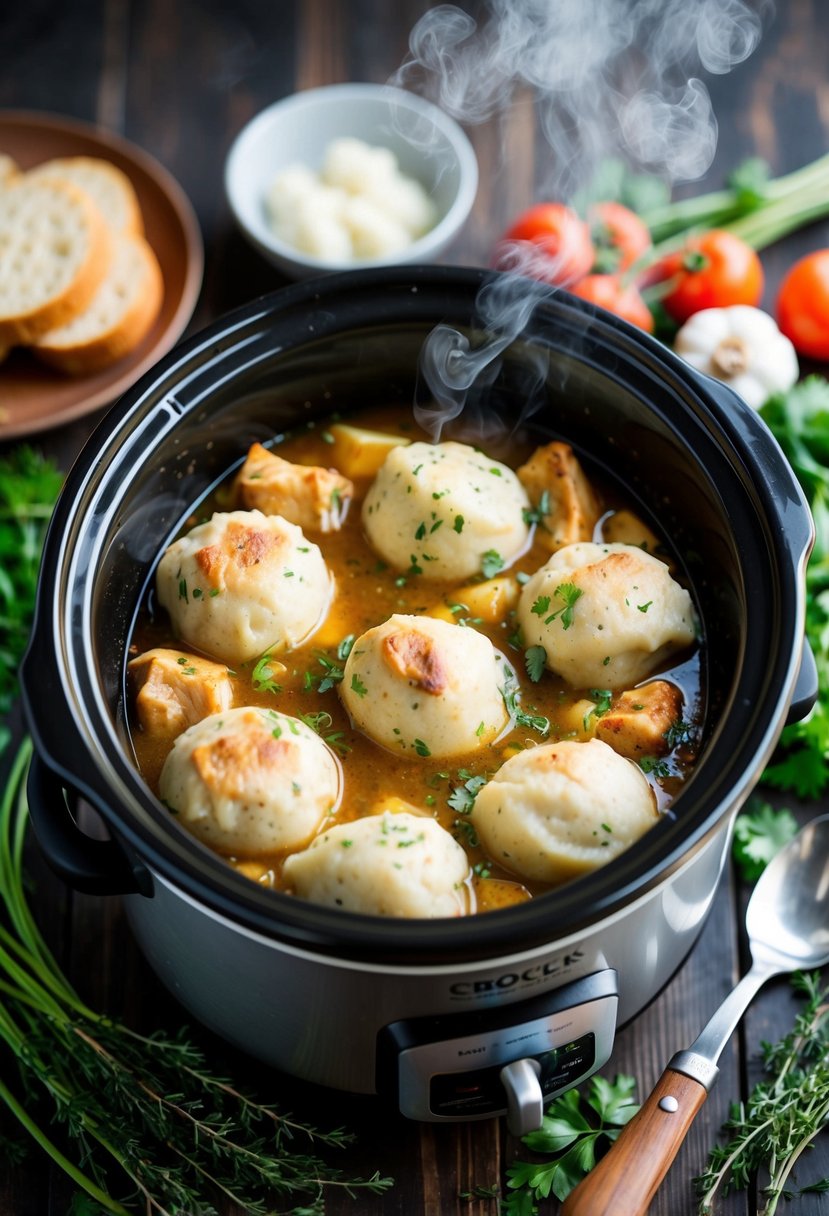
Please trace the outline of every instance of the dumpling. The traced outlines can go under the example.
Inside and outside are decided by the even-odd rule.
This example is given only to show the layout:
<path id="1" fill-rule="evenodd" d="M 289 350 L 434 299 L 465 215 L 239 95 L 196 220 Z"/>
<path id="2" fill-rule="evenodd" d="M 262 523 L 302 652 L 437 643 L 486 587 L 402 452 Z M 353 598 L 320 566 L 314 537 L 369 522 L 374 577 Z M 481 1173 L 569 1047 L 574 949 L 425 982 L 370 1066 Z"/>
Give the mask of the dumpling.
<path id="1" fill-rule="evenodd" d="M 314 731 L 294 717 L 255 707 L 241 707 L 207 717 L 178 736 L 162 768 L 159 787 L 160 797 L 189 832 L 222 854 L 248 856 L 303 847 L 311 839 L 325 818 L 336 810 L 341 793 L 341 771 L 336 757 Z"/>
<path id="2" fill-rule="evenodd" d="M 380 625 L 370 629 L 355 640 L 344 669 L 344 677 L 339 686 L 340 695 L 355 725 L 372 739 L 390 749 L 424 757 L 448 757 L 473 752 L 491 743 L 506 728 L 508 716 L 504 701 L 505 663 L 488 638 L 474 629 L 423 616 L 394 614 Z"/>
<path id="3" fill-rule="evenodd" d="M 544 647 L 547 667 L 574 687 L 629 688 L 659 667 L 669 655 L 695 641 L 697 620 L 690 594 L 673 579 L 665 563 L 632 545 L 576 543 L 558 550 L 526 583 L 519 600 L 518 617 L 526 647 Z"/>
<path id="4" fill-rule="evenodd" d="M 450 442 L 434 444 L 419 442 L 391 449 L 363 501 L 362 519 L 369 541 L 380 556 L 396 568 L 427 578 L 460 580 L 479 574 L 486 564 L 491 572 L 509 564 L 528 545 L 529 529 L 524 513 L 531 508 L 527 494 L 513 470 L 465 444 Z"/>
<path id="5" fill-rule="evenodd" d="M 243 663 L 268 651 L 277 654 L 294 648 L 312 634 L 325 615 L 332 595 L 332 580 L 319 548 L 306 539 L 300 528 L 278 516 L 266 516 L 257 510 L 217 513 L 169 546 L 159 564 L 156 580 L 158 600 L 169 614 L 176 634 L 192 646 L 227 663 Z"/>
<path id="6" fill-rule="evenodd" d="M 386 811 L 348 823 L 340 824 L 320 834 L 308 848 L 287 858 L 282 871 L 287 885 L 296 895 L 311 901 L 369 915 L 424 918 L 455 917 L 468 912 L 470 865 L 463 848 L 432 818 L 411 813 Z"/>
<path id="7" fill-rule="evenodd" d="M 553 884 L 566 881 L 615 859 L 659 820 L 655 797 L 643 773 L 634 762 L 616 754 L 608 745 L 596 739 L 585 742 L 567 741 L 527 749 L 508 759 L 477 794 L 471 819 L 486 853 L 494 860 L 520 877 Z"/>

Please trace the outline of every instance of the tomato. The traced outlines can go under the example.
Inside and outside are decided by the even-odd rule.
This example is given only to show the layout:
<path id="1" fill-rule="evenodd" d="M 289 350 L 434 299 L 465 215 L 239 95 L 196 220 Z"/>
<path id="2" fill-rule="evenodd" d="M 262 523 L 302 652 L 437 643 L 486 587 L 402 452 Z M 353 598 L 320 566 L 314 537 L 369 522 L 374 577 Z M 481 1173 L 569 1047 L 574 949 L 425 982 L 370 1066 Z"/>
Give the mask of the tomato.
<path id="1" fill-rule="evenodd" d="M 650 248 L 652 243 L 649 230 L 644 222 L 635 212 L 615 201 L 603 201 L 591 206 L 588 213 L 588 221 L 593 242 L 596 249 L 596 270 L 600 272 L 621 271 L 626 269 L 636 261 Z"/>
<path id="2" fill-rule="evenodd" d="M 594 274 L 586 277 L 570 289 L 572 293 L 606 309 L 648 332 L 654 332 L 654 318 L 635 285 L 624 286 L 618 276 L 607 274 Z"/>
<path id="3" fill-rule="evenodd" d="M 799 354 L 821 360 L 829 360 L 829 249 L 822 249 L 803 257 L 791 268 L 781 284 L 777 300 L 777 318 L 780 330 L 791 340 Z"/>
<path id="4" fill-rule="evenodd" d="M 568 206 L 558 203 L 539 203 L 522 212 L 501 238 L 495 250 L 494 263 L 497 267 L 517 271 L 551 284 L 569 284 L 577 281 L 590 271 L 594 260 L 594 250 L 587 224 Z"/>
<path id="5" fill-rule="evenodd" d="M 763 270 L 756 252 L 741 239 L 726 231 L 714 229 L 689 238 L 681 249 L 663 258 L 648 276 L 650 282 L 655 277 L 669 289 L 662 298 L 663 306 L 673 319 L 681 324 L 695 313 L 704 309 L 742 304 L 758 306 L 763 291 Z"/>

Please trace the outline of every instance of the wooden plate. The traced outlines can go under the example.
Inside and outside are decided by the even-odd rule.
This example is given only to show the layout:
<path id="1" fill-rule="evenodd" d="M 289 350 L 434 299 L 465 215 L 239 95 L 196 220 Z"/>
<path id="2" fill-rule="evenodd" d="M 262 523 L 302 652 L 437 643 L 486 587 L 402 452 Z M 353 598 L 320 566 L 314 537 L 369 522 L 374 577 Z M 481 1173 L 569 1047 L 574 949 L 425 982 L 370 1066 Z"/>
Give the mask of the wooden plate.
<path id="1" fill-rule="evenodd" d="M 10 155 L 25 170 L 51 158 L 83 155 L 105 158 L 129 175 L 141 205 L 147 238 L 158 258 L 164 278 L 165 293 L 161 312 L 150 334 L 131 354 L 101 372 L 78 378 L 69 377 L 45 367 L 23 348 L 13 351 L 0 365 L 0 440 L 26 435 L 69 422 L 111 403 L 172 347 L 183 332 L 195 307 L 202 281 L 204 258 L 200 228 L 191 204 L 174 178 L 150 155 L 114 133 L 71 119 L 44 113 L 0 110 L 0 152 Z"/>

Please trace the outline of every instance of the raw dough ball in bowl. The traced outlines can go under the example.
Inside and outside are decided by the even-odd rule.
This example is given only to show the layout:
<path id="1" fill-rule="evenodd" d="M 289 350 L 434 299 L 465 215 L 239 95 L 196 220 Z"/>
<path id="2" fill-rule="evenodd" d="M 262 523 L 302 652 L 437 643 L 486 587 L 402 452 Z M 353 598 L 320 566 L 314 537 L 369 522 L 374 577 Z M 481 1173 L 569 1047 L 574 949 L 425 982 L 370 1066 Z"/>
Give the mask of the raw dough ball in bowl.
<path id="1" fill-rule="evenodd" d="M 491 858 L 523 878 L 552 883 L 566 881 L 615 859 L 659 820 L 655 798 L 645 776 L 634 762 L 618 755 L 606 744 L 596 739 L 585 742 L 566 741 L 528 749 L 508 759 L 477 795 L 471 818 L 482 844 Z"/>
<path id="2" fill-rule="evenodd" d="M 296 894 L 311 901 L 370 915 L 430 918 L 459 916 L 469 911 L 469 862 L 463 848 L 434 819 L 405 812 L 393 813 L 387 811 L 349 823 L 338 825 L 319 835 L 307 849 L 288 858 L 284 866 L 285 881 Z"/>
<path id="3" fill-rule="evenodd" d="M 371 545 L 390 565 L 432 579 L 465 579 L 480 572 L 486 555 L 497 555 L 506 566 L 525 548 L 530 533 L 523 513 L 531 506 L 525 490 L 512 470 L 466 444 L 451 442 L 434 444 L 419 442 L 391 449 L 363 501 L 362 520 Z"/>
<path id="4" fill-rule="evenodd" d="M 666 564 L 636 546 L 620 543 L 574 543 L 559 550 L 528 580 L 519 599 L 518 616 L 526 647 L 541 646 L 546 652 L 546 666 L 574 687 L 629 688 L 649 675 L 671 654 L 695 641 L 697 620 L 690 594 L 673 579 Z"/>
<path id="5" fill-rule="evenodd" d="M 335 811 L 341 793 L 341 774 L 338 762 L 324 742 L 303 722 L 287 715 L 255 707 L 241 707 L 207 717 L 178 736 L 164 764 L 160 779 L 159 794 L 185 828 L 212 848 L 226 855 L 250 856 L 303 847 L 314 834 L 325 817 Z"/>
<path id="6" fill-rule="evenodd" d="M 301 529 L 279 516 L 267 516 L 257 510 L 217 513 L 169 546 L 159 564 L 156 581 L 159 602 L 168 611 L 176 634 L 195 648 L 228 663 L 242 663 L 269 651 L 275 654 L 290 650 L 305 640 L 322 621 L 332 596 L 332 580 L 319 548 L 306 539 Z"/>
<path id="7" fill-rule="evenodd" d="M 339 693 L 355 725 L 377 742 L 390 749 L 417 756 L 449 757 L 474 752 L 492 742 L 507 725 L 508 717 L 504 702 L 505 662 L 486 637 L 475 630 L 430 617 L 395 614 L 356 639 L 345 666 Z"/>

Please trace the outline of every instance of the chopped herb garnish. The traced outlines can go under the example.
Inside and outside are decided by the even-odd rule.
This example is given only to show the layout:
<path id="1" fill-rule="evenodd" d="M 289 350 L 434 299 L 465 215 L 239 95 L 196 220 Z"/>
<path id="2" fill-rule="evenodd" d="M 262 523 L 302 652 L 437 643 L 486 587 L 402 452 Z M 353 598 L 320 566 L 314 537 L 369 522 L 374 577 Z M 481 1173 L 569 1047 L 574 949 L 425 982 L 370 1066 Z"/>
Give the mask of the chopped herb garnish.
<path id="1" fill-rule="evenodd" d="M 575 604 L 584 593 L 581 589 L 571 583 L 557 585 L 553 595 L 564 602 L 564 607 L 555 612 L 545 619 L 544 623 L 548 624 L 560 616 L 563 629 L 567 630 L 573 624 Z"/>
<path id="2" fill-rule="evenodd" d="M 524 509 L 522 513 L 524 520 L 527 525 L 537 524 L 543 526 L 545 517 L 550 514 L 550 497 L 549 492 L 545 490 L 542 494 L 537 505 L 533 507 Z"/>
<path id="3" fill-rule="evenodd" d="M 428 757 L 431 755 L 431 751 L 425 742 L 416 738 L 413 743 L 414 748 L 417 754 L 422 757 Z"/>
<path id="4" fill-rule="evenodd" d="M 481 570 L 485 578 L 493 578 L 504 566 L 504 559 L 496 550 L 490 549 L 485 552 L 482 556 Z"/>
<path id="5" fill-rule="evenodd" d="M 642 613 L 646 613 L 651 605 L 652 605 L 653 601 L 649 601 L 645 603 L 637 606 L 638 611 Z"/>
<path id="6" fill-rule="evenodd" d="M 640 768 L 647 774 L 652 774 L 658 778 L 664 778 L 670 776 L 670 769 L 667 763 L 663 760 L 655 756 L 644 756 L 639 759 Z"/>
<path id="7" fill-rule="evenodd" d="M 520 689 L 513 670 L 508 668 L 506 674 L 506 679 L 502 694 L 507 712 L 516 725 L 534 730 L 544 736 L 548 735 L 550 728 L 549 719 L 541 715 L 535 715 L 528 713 L 522 709 L 519 702 Z"/>
<path id="8" fill-rule="evenodd" d="M 472 811 L 477 792 L 487 783 L 488 777 L 484 775 L 467 776 L 467 778 L 463 783 L 453 788 L 447 800 L 448 806 L 458 813 L 466 815 Z M 462 769 L 457 776 L 462 777 L 467 771 Z"/>
<path id="9" fill-rule="evenodd" d="M 258 693 L 268 692 L 276 694 L 282 692 L 282 686 L 275 681 L 274 677 L 280 669 L 284 671 L 284 665 L 274 661 L 271 651 L 267 650 L 260 657 L 253 669 L 251 677 L 254 690 Z"/>
<path id="10" fill-rule="evenodd" d="M 687 744 L 691 742 L 693 735 L 693 727 L 691 723 L 686 722 L 681 718 L 677 718 L 669 727 L 663 736 L 671 750 L 678 746 Z"/>
<path id="11" fill-rule="evenodd" d="M 525 666 L 530 679 L 535 683 L 539 682 L 545 670 L 547 658 L 546 650 L 543 646 L 537 645 L 528 648 L 525 652 Z"/>
<path id="12" fill-rule="evenodd" d="M 459 534 L 462 533 L 464 527 L 465 521 L 463 515 L 456 515 L 454 520 L 453 527 L 454 531 Z"/>
<path id="13" fill-rule="evenodd" d="M 351 685 L 351 690 L 362 699 L 367 694 L 367 687 L 360 679 L 358 675 L 355 672 L 352 676 Z"/>

